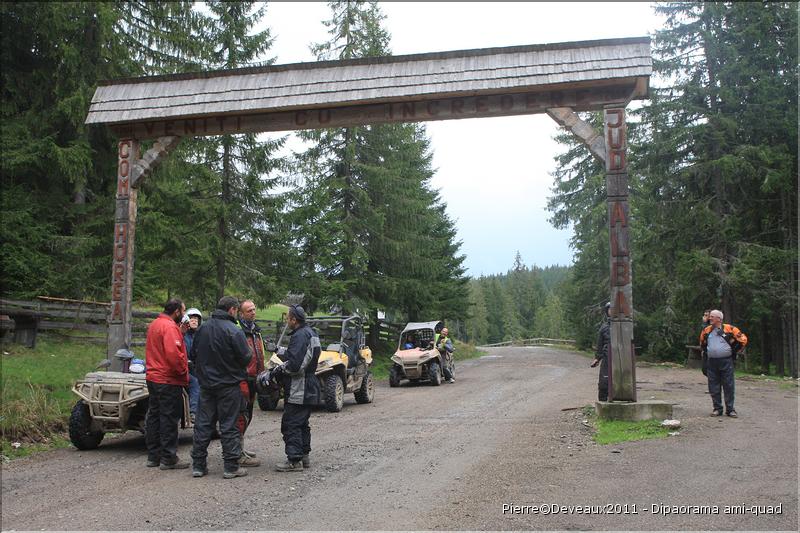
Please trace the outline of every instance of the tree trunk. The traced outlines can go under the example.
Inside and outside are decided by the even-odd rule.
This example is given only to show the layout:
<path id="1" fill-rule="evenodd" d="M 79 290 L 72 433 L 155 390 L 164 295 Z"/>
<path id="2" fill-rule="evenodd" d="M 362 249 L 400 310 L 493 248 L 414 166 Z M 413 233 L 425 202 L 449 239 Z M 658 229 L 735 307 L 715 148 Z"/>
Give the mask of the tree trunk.
<path id="1" fill-rule="evenodd" d="M 781 313 L 781 325 L 782 333 L 781 337 L 782 343 L 782 348 L 780 356 L 775 358 L 776 374 L 782 377 L 785 373 L 785 358 L 790 349 L 789 342 L 789 331 L 791 326 L 788 322 L 787 317 L 785 313 Z"/>
<path id="2" fill-rule="evenodd" d="M 770 341 L 770 329 L 766 320 L 762 318 L 760 322 L 760 339 L 761 361 L 761 374 L 769 374 L 771 360 L 772 344 Z"/>
<path id="3" fill-rule="evenodd" d="M 798 262 L 795 254 L 786 273 L 786 284 L 788 289 L 787 300 L 788 328 L 784 329 L 784 337 L 788 337 L 784 343 L 788 348 L 787 354 L 789 362 L 790 374 L 793 378 L 798 378 L 798 329 L 797 274 Z M 785 222 L 783 226 L 784 239 L 783 244 L 785 249 L 798 251 L 795 247 L 794 221 L 800 224 L 800 220 L 794 212 L 794 196 L 782 190 L 781 195 L 781 203 L 782 217 Z"/>

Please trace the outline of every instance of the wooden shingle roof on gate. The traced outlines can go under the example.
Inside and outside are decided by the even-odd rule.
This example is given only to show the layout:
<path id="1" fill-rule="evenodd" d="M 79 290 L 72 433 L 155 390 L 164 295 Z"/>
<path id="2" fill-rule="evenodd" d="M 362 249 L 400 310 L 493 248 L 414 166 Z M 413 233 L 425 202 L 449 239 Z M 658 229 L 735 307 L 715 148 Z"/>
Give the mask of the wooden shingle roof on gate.
<path id="1" fill-rule="evenodd" d="M 632 38 L 496 48 L 297 64 L 114 80 L 102 83 L 95 92 L 86 120 L 86 124 L 119 124 L 229 114 L 253 114 L 316 108 L 417 100 L 432 97 L 510 93 L 623 82 L 631 85 L 642 79 L 648 79 L 652 71 L 649 37 Z M 644 94 L 633 94 L 638 98 L 646 97 L 646 84 Z"/>

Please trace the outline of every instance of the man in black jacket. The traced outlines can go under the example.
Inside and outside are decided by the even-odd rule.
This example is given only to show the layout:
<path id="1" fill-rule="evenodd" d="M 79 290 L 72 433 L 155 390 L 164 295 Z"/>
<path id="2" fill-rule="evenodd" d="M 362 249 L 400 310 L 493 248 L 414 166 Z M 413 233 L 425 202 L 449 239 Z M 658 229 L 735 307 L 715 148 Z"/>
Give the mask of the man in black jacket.
<path id="1" fill-rule="evenodd" d="M 311 440 L 309 421 L 311 406 L 319 403 L 320 393 L 319 382 L 315 374 L 321 350 L 319 336 L 305 323 L 306 317 L 303 308 L 297 305 L 291 305 L 287 314 L 287 323 L 291 331 L 289 344 L 286 350 L 286 360 L 283 366 L 284 408 L 281 424 L 281 430 L 285 444 L 287 462 L 276 465 L 276 470 L 283 472 L 298 472 L 310 466 L 309 456 Z"/>
<path id="2" fill-rule="evenodd" d="M 238 462 L 241 455 L 241 436 L 236 426 L 237 418 L 242 408 L 243 399 L 239 384 L 246 379 L 246 369 L 252 356 L 244 334 L 235 324 L 239 303 L 235 297 L 226 296 L 220 299 L 210 319 L 199 328 L 192 343 L 192 351 L 196 374 L 200 385 L 200 398 L 195 422 L 193 447 L 191 455 L 193 460 L 192 476 L 201 477 L 207 473 L 207 451 L 216 422 L 219 423 L 224 464 L 224 478 L 228 479 L 247 475 L 247 471 L 241 468 Z"/>
<path id="3" fill-rule="evenodd" d="M 598 382 L 598 401 L 608 401 L 608 356 L 610 341 L 610 334 L 609 313 L 611 305 L 609 302 L 604 305 L 604 312 L 603 321 L 599 329 L 596 356 L 590 367 L 595 367 L 600 363 L 600 368 Z"/>

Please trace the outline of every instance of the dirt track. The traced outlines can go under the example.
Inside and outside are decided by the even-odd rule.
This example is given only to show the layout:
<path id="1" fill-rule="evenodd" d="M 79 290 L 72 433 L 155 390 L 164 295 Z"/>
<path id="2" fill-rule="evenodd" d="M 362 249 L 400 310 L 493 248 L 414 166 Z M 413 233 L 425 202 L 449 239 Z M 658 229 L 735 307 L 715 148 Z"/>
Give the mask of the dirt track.
<path id="1" fill-rule="evenodd" d="M 142 436 L 131 434 L 106 441 L 95 451 L 57 450 L 2 466 L 2 530 L 224 530 L 303 529 L 309 530 L 464 529 L 612 529 L 616 530 L 673 529 L 797 530 L 798 523 L 798 389 L 784 389 L 773 383 L 737 380 L 737 403 L 740 419 L 712 418 L 704 379 L 698 370 L 638 368 L 639 398 L 672 401 L 683 426 L 678 437 L 599 447 L 594 444 L 578 410 L 561 410 L 583 406 L 595 400 L 597 371 L 588 367 L 589 359 L 570 352 L 540 348 L 492 348 L 489 356 L 459 364 L 456 384 L 391 388 L 379 382 L 374 404 L 357 406 L 350 395 L 341 414 L 316 411 L 312 416 L 312 468 L 300 474 L 277 474 L 270 466 L 282 459 L 278 412 L 257 412 L 248 433 L 248 445 L 263 461 L 244 478 L 224 481 L 218 440 L 211 444 L 208 477 L 193 479 L 188 470 L 164 472 L 144 467 L 146 456 Z M 626 503 L 629 514 L 503 514 L 503 504 L 521 505 L 596 506 Z M 720 506 L 720 515 L 652 513 L 655 508 L 692 505 Z M 781 515 L 724 514 L 724 505 L 773 506 L 781 505 Z M 179 455 L 189 460 L 191 432 L 181 432 Z"/>

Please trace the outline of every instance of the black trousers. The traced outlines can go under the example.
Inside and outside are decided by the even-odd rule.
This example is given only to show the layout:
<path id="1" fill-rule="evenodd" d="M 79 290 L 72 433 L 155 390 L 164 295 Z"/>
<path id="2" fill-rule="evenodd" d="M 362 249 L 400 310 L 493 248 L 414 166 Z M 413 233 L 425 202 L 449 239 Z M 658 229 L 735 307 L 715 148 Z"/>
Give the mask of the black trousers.
<path id="1" fill-rule="evenodd" d="M 609 383 L 608 374 L 609 374 L 608 367 L 608 357 L 606 357 L 601 360 L 599 372 L 598 383 L 598 401 L 608 401 L 608 381 Z"/>
<path id="2" fill-rule="evenodd" d="M 146 444 L 148 452 L 148 459 L 166 464 L 176 463 L 177 459 L 178 427 L 183 410 L 182 386 L 157 383 L 146 381 L 149 394 L 148 409 L 145 422 L 146 436 Z"/>
<path id="3" fill-rule="evenodd" d="M 285 446 L 285 451 L 289 461 L 294 462 L 301 460 L 303 455 L 308 454 L 311 450 L 311 436 L 310 432 L 309 419 L 311 412 L 311 406 L 284 403 L 284 408 L 281 423 L 281 430 Z"/>
<path id="4" fill-rule="evenodd" d="M 241 455 L 241 435 L 236 425 L 244 399 L 239 385 L 231 385 L 211 389 L 201 387 L 197 413 L 195 419 L 192 453 L 193 467 L 197 469 L 205 469 L 207 465 L 208 448 L 216 423 L 218 422 L 225 471 L 231 472 L 238 469 L 238 460 Z"/>
<path id="5" fill-rule="evenodd" d="M 724 400 L 726 412 L 730 412 L 734 410 L 734 395 L 735 391 L 734 378 L 734 365 L 732 357 L 720 358 L 709 358 L 707 370 L 708 388 L 712 401 L 714 410 L 722 410 L 722 399 L 721 390 L 724 391 Z"/>

